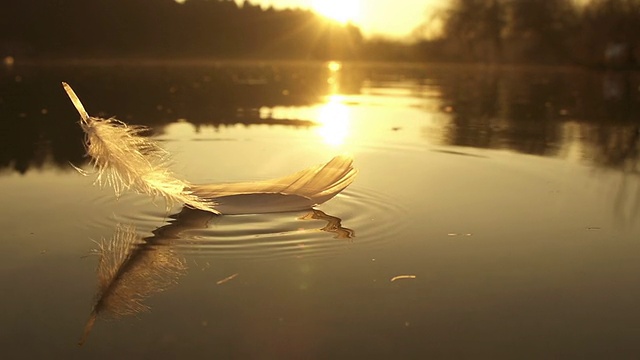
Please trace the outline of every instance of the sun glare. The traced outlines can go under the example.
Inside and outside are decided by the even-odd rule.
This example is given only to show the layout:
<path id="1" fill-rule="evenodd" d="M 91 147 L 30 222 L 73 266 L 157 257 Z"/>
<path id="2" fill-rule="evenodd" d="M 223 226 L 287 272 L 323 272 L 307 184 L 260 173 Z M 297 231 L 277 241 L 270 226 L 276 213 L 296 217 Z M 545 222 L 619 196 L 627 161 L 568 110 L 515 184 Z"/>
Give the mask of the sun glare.
<path id="1" fill-rule="evenodd" d="M 342 23 L 353 22 L 358 22 L 360 14 L 360 7 L 359 0 L 313 0 L 312 7 L 315 11 L 324 16 Z"/>
<path id="2" fill-rule="evenodd" d="M 337 95 L 329 96 L 328 102 L 319 108 L 319 112 L 317 120 L 321 126 L 317 129 L 317 133 L 322 137 L 326 144 L 333 146 L 338 146 L 343 145 L 349 134 L 350 111 L 347 106 L 342 102 L 342 98 Z"/>

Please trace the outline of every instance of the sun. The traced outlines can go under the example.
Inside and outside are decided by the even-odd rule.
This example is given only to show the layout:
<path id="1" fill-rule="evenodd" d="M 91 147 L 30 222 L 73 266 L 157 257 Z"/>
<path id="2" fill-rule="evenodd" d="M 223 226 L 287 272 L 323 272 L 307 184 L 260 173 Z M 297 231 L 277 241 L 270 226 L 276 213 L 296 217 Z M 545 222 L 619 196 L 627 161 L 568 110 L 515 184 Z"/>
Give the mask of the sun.
<path id="1" fill-rule="evenodd" d="M 353 22 L 357 22 L 359 19 L 361 10 L 359 0 L 312 0 L 312 9 L 318 13 L 326 17 L 342 23 Z"/>

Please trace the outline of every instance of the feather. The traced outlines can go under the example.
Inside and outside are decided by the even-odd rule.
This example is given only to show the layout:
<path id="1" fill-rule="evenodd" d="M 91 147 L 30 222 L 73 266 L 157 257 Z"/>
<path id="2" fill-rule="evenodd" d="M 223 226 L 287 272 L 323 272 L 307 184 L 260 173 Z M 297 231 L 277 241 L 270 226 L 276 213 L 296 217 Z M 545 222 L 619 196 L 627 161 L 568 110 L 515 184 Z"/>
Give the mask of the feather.
<path id="1" fill-rule="evenodd" d="M 143 301 L 155 293 L 163 291 L 177 282 L 178 278 L 186 273 L 186 267 L 183 260 L 175 254 L 169 246 L 157 244 L 157 241 L 142 241 L 132 226 L 118 226 L 113 237 L 110 241 L 102 241 L 99 245 L 100 260 L 97 268 L 98 280 L 98 289 L 95 302 L 88 321 L 85 326 L 79 345 L 84 343 L 93 327 L 98 316 L 106 316 L 117 317 L 136 314 L 150 309 Z"/>
<path id="2" fill-rule="evenodd" d="M 198 209 L 216 213 L 212 202 L 202 200 L 189 190 L 190 184 L 185 181 L 177 179 L 169 169 L 169 156 L 167 152 L 151 140 L 140 135 L 147 128 L 139 126 L 130 126 L 116 119 L 105 119 L 89 116 L 76 94 L 68 84 L 63 83 L 64 88 L 81 117 L 80 125 L 85 134 L 85 149 L 92 165 L 97 173 L 96 182 L 102 186 L 109 186 L 113 188 L 116 196 L 120 196 L 122 192 L 129 189 L 155 197 L 159 196 L 165 199 L 168 208 L 176 202 Z"/>
<path id="3" fill-rule="evenodd" d="M 191 189 L 194 194 L 202 198 L 216 203 L 216 209 L 225 214 L 238 214 L 295 211 L 308 209 L 325 202 L 334 197 L 352 183 L 358 171 L 353 166 L 353 158 L 347 155 L 341 155 L 335 157 L 325 164 L 317 165 L 284 177 L 269 180 L 250 182 L 223 184 L 192 185 Z"/>
<path id="4" fill-rule="evenodd" d="M 68 84 L 63 83 L 63 87 L 81 116 L 80 124 L 86 135 L 85 147 L 92 165 L 97 172 L 97 184 L 110 186 L 114 189 L 116 196 L 129 189 L 154 196 L 162 196 L 170 207 L 175 202 L 181 202 L 192 208 L 206 211 L 216 214 L 241 214 L 295 211 L 309 209 L 334 197 L 352 183 L 357 173 L 353 166 L 353 158 L 346 155 L 336 156 L 325 164 L 317 165 L 284 177 L 270 180 L 229 184 L 216 184 L 194 185 L 176 178 L 168 168 L 168 153 L 151 140 L 140 135 L 147 128 L 128 125 L 116 119 L 103 119 L 90 116 L 74 92 Z"/>

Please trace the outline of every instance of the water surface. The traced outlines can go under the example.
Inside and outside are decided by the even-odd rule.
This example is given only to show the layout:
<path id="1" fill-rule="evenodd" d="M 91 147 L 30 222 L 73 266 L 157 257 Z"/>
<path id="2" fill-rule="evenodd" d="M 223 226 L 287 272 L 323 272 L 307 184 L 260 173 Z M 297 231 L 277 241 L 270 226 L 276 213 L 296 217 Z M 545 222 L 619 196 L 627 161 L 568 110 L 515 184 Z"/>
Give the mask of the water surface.
<path id="1" fill-rule="evenodd" d="M 631 358 L 638 353 L 640 250 L 640 184 L 638 174 L 640 79 L 637 73 L 601 73 L 570 69 L 551 69 L 337 64 L 226 63 L 170 64 L 75 63 L 3 68 L 0 91 L 0 196 L 2 200 L 0 256 L 1 291 L 0 342 L 9 358 L 276 358 Z M 150 127 L 149 134 L 173 155 L 173 171 L 194 183 L 257 180 L 280 176 L 328 160 L 336 154 L 351 153 L 360 172 L 355 182 L 339 196 L 311 211 L 218 217 L 129 193 L 116 200 L 111 190 L 94 186 L 92 176 L 82 177 L 69 163 L 86 167 L 77 115 L 59 83 L 68 81 L 78 93 L 90 113 Z M 142 303 L 151 310 L 117 317 L 99 316 L 83 347 L 77 345 L 99 289 L 97 242 L 108 243 L 125 228 L 139 241 L 127 277 L 144 279 L 158 265 L 181 265 L 162 288 L 149 292 Z"/>

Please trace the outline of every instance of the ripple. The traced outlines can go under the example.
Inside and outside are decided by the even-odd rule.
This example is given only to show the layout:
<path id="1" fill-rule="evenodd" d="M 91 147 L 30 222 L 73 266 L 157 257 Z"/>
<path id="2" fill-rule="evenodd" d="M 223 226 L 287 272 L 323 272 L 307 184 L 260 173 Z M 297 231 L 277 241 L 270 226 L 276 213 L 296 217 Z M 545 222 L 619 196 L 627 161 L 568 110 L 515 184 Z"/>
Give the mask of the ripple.
<path id="1" fill-rule="evenodd" d="M 354 188 L 344 192 L 328 203 L 317 208 L 305 211 L 281 213 L 216 216 L 205 212 L 184 208 L 170 216 L 160 204 L 155 205 L 142 195 L 125 195 L 118 200 L 118 208 L 127 210 L 109 219 L 114 227 L 115 222 L 133 224 L 139 233 L 152 233 L 146 240 L 149 244 L 170 244 L 182 254 L 215 257 L 253 259 L 275 259 L 283 257 L 312 256 L 321 256 L 349 249 L 376 246 L 395 238 L 394 234 L 404 227 L 405 211 L 384 194 L 361 188 Z M 109 208 L 113 205 L 112 201 L 97 198 L 95 203 Z M 103 218 L 96 221 L 101 225 L 106 225 L 107 221 Z"/>
<path id="2" fill-rule="evenodd" d="M 88 207 L 91 211 L 87 211 L 86 218 L 82 218 L 82 225 L 92 229 L 107 228 L 114 227 L 116 223 L 123 223 L 135 225 L 138 232 L 150 232 L 167 220 L 169 214 L 180 209 L 179 205 L 172 209 L 167 209 L 163 199 L 154 200 L 145 195 L 127 192 L 116 198 L 111 189 L 101 189 L 96 186 L 94 191 L 88 198 Z"/>
<path id="3" fill-rule="evenodd" d="M 408 210 L 387 194 L 369 189 L 357 188 L 351 190 L 347 190 L 341 194 L 337 201 L 344 201 L 344 218 L 348 220 L 349 224 L 357 230 L 358 237 L 366 239 L 367 242 L 385 242 L 389 240 L 399 232 L 406 226 L 406 222 Z"/>
<path id="4" fill-rule="evenodd" d="M 301 212 L 214 217 L 205 229 L 198 229 L 190 232 L 192 242 L 186 246 L 180 246 L 183 250 L 192 253 L 215 253 L 220 255 L 247 258 L 278 258 L 282 256 L 319 256 L 346 249 L 359 248 L 385 242 L 393 238 L 393 234 L 404 226 L 397 220 L 407 218 L 402 216 L 403 210 L 381 194 L 370 191 L 354 190 L 345 192 L 326 205 L 313 210 Z"/>

